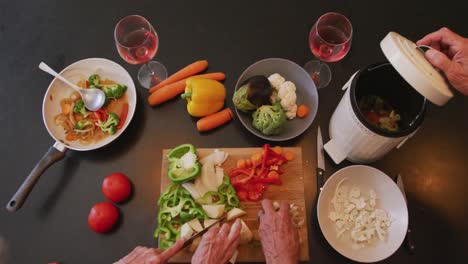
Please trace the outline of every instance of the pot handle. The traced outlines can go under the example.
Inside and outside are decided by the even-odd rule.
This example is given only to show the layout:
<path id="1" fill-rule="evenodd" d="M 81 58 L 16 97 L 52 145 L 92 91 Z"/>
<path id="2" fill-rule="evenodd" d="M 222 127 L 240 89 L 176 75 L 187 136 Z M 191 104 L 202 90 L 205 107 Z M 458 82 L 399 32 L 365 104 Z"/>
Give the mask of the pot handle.
<path id="1" fill-rule="evenodd" d="M 404 145 L 408 140 L 414 136 L 419 129 L 420 128 L 418 128 L 399 143 L 396 147 L 396 149 L 398 149 Z"/>
<path id="2" fill-rule="evenodd" d="M 324 146 L 324 148 L 329 155 L 336 164 L 338 164 L 345 160 L 347 156 L 347 152 L 345 152 L 332 138 L 331 140 L 327 142 Z"/>
<path id="3" fill-rule="evenodd" d="M 39 161 L 33 169 L 20 187 L 8 203 L 6 209 L 10 212 L 14 212 L 21 208 L 26 199 L 38 180 L 45 170 L 57 161 L 61 160 L 65 155 L 67 149 L 62 143 L 56 142 L 46 153 Z"/>

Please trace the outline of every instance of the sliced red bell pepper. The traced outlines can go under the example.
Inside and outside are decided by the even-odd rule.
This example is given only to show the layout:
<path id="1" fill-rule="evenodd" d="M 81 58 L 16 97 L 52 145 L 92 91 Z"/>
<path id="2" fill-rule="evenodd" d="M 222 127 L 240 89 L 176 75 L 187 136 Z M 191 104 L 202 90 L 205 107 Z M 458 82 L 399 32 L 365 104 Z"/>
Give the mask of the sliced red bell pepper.
<path id="1" fill-rule="evenodd" d="M 237 169 L 233 169 L 229 172 L 229 176 L 232 177 L 233 177 L 243 174 L 249 176 L 251 172 L 252 171 L 250 171 L 246 169 L 236 168 Z"/>
<path id="2" fill-rule="evenodd" d="M 126 120 L 128 115 L 129 108 L 129 104 L 127 103 L 126 102 L 123 106 L 122 111 L 120 116 L 120 120 L 119 125 L 115 128 L 119 129 L 122 128 L 125 123 Z"/>
<path id="3" fill-rule="evenodd" d="M 248 191 L 248 199 L 251 201 L 259 201 L 262 197 L 262 193 L 254 191 Z"/>
<path id="4" fill-rule="evenodd" d="M 238 195 L 239 200 L 243 201 L 247 201 L 248 199 L 248 195 L 247 191 L 243 190 L 238 190 L 240 191 L 236 191 L 237 197 Z"/>
<path id="5" fill-rule="evenodd" d="M 270 151 L 270 146 L 269 144 L 265 144 L 263 147 L 264 149 L 263 153 L 263 157 L 261 166 L 260 173 L 257 173 L 257 175 L 262 175 L 266 169 L 267 167 L 267 161 L 269 157 L 271 150 Z"/>

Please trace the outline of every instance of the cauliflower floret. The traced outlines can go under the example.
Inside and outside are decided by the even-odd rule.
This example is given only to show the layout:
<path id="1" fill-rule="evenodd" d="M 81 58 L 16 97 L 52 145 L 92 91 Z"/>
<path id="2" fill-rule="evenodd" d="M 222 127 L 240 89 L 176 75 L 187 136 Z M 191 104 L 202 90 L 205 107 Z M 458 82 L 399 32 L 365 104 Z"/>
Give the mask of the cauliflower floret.
<path id="1" fill-rule="evenodd" d="M 286 113 L 285 113 L 288 119 L 292 119 L 296 117 L 297 107 L 297 106 L 295 103 L 293 106 L 286 111 Z"/>
<path id="2" fill-rule="evenodd" d="M 285 82 L 285 78 L 280 75 L 281 74 L 275 73 L 268 77 L 268 79 L 270 83 L 274 89 L 279 90 L 281 85 Z"/>
<path id="3" fill-rule="evenodd" d="M 289 81 L 282 84 L 278 93 L 278 97 L 279 97 L 281 101 L 280 100 L 281 105 L 285 111 L 287 111 L 296 104 L 297 97 L 296 96 L 295 90 L 295 86 L 291 81 L 290 83 Z"/>

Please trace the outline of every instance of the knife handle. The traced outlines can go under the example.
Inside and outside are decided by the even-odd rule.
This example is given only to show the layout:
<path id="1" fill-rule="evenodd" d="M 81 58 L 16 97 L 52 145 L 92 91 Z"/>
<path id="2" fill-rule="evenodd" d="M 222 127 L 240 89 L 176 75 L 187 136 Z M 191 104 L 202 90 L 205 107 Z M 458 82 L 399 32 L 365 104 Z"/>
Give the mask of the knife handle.
<path id="1" fill-rule="evenodd" d="M 412 236 L 412 231 L 410 227 L 408 227 L 406 237 L 406 246 L 409 252 L 412 254 L 415 252 L 415 247 Z"/>
<path id="2" fill-rule="evenodd" d="M 318 168 L 316 169 L 317 185 L 317 194 L 319 194 L 320 193 L 325 181 L 324 182 L 324 177 L 325 171 L 322 169 Z"/>

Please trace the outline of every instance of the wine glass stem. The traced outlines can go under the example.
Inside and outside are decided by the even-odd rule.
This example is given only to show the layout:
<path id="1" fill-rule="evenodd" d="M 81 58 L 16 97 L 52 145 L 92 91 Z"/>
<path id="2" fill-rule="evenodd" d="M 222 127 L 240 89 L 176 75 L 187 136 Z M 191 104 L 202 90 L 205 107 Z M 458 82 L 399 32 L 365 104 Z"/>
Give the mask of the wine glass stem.
<path id="1" fill-rule="evenodd" d="M 149 70 L 151 76 L 153 77 L 155 74 L 151 67 L 150 66 L 148 61 L 145 65 L 146 65 L 146 66 Z"/>

